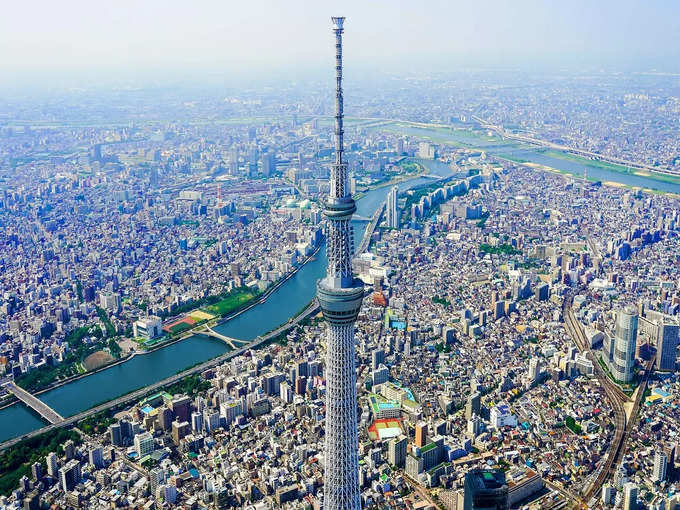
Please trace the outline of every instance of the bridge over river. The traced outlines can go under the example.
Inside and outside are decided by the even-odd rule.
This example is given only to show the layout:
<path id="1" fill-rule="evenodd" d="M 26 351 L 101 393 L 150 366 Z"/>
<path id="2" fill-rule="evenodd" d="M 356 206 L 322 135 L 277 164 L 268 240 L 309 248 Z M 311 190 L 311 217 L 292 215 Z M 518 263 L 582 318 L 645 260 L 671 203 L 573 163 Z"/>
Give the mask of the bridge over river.
<path id="1" fill-rule="evenodd" d="M 43 417 L 46 420 L 52 424 L 56 424 L 63 421 L 63 417 L 46 404 L 30 393 L 12 382 L 5 383 L 5 388 L 20 400 Z"/>

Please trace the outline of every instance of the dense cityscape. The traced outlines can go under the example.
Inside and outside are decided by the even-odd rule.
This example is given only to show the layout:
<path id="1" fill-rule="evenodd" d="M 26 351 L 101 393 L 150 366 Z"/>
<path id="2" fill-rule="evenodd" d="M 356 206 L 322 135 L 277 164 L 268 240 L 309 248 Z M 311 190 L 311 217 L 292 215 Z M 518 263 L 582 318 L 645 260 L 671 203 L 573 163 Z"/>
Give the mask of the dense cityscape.
<path id="1" fill-rule="evenodd" d="M 654 72 L 464 70 L 426 74 L 393 73 L 380 84 L 342 69 L 343 18 L 333 18 L 334 45 L 327 45 L 335 79 L 246 88 L 133 87 L 78 89 L 0 101 L 0 509 L 97 508 L 268 509 L 624 509 L 673 510 L 680 507 L 680 136 L 680 82 L 677 75 Z"/>

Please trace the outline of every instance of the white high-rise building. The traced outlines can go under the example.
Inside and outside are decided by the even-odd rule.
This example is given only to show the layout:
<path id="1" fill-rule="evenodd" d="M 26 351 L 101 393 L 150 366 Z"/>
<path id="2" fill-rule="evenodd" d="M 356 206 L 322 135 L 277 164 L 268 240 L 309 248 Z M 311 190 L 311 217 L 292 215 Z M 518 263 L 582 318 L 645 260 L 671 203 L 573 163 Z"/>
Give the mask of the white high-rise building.
<path id="1" fill-rule="evenodd" d="M 139 459 L 143 458 L 143 457 L 152 453 L 154 449 L 154 443 L 153 436 L 148 432 L 144 432 L 134 436 L 134 445 Z"/>
<path id="2" fill-rule="evenodd" d="M 652 477 L 653 481 L 658 482 L 662 482 L 666 480 L 667 472 L 667 457 L 665 453 L 661 451 L 657 451 L 655 454 L 654 459 L 653 475 Z"/>
<path id="3" fill-rule="evenodd" d="M 637 510 L 638 507 L 637 502 L 638 488 L 636 484 L 630 482 L 625 484 L 623 488 L 624 490 L 623 510 Z"/>
<path id="4" fill-rule="evenodd" d="M 528 378 L 530 383 L 536 382 L 539 376 L 540 372 L 540 360 L 534 356 L 529 363 L 529 367 Z"/>
<path id="5" fill-rule="evenodd" d="M 46 456 L 47 471 L 50 476 L 57 479 L 58 473 L 57 456 L 55 452 L 51 452 Z"/>
<path id="6" fill-rule="evenodd" d="M 613 486 L 609 485 L 604 485 L 602 489 L 601 495 L 602 503 L 606 505 L 613 505 L 615 501 L 616 490 Z"/>
<path id="7" fill-rule="evenodd" d="M 398 190 L 397 186 L 393 186 L 388 194 L 387 199 L 386 208 L 387 226 L 391 228 L 399 228 L 399 213 L 397 205 L 398 205 Z"/>
<path id="8" fill-rule="evenodd" d="M 635 357 L 636 344 L 638 324 L 638 317 L 633 309 L 627 308 L 618 311 L 617 315 L 615 331 L 613 361 L 611 365 L 611 372 L 615 379 L 622 382 L 627 383 L 632 380 Z"/>

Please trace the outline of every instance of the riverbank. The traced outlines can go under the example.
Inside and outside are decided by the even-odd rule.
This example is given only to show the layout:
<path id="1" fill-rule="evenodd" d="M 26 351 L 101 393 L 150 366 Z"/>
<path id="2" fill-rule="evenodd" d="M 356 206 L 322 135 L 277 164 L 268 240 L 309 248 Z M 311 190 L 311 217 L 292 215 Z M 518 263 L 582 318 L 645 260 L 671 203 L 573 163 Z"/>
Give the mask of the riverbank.
<path id="1" fill-rule="evenodd" d="M 635 175 L 662 182 L 666 182 L 676 184 L 680 184 L 680 176 L 676 177 L 675 176 L 662 173 L 643 170 L 598 160 L 586 158 L 582 156 L 560 151 L 548 149 L 542 150 L 539 149 L 539 152 L 548 156 L 596 168 L 600 168 L 606 170 L 623 174 Z"/>
<path id="2" fill-rule="evenodd" d="M 100 409 L 109 408 L 118 400 L 128 400 L 131 396 L 120 399 L 120 395 L 125 394 L 138 388 L 153 388 L 158 383 L 198 363 L 204 366 L 212 366 L 261 344 L 273 326 L 277 335 L 298 321 L 299 317 L 291 321 L 305 304 L 313 300 L 316 294 L 316 282 L 326 274 L 325 242 L 292 273 L 278 282 L 277 288 L 272 287 L 267 294 L 262 294 L 248 311 L 241 310 L 237 317 L 231 314 L 231 320 L 215 328 L 216 332 L 227 337 L 246 340 L 250 344 L 228 352 L 226 342 L 200 335 L 192 335 L 185 339 L 161 346 L 150 355 L 136 356 L 117 366 L 101 370 L 89 379 L 82 378 L 43 394 L 40 399 L 63 416 L 69 416 L 68 422 L 86 415 L 85 409 L 94 405 Z M 0 439 L 12 444 L 12 438 L 18 438 L 45 428 L 43 422 L 23 406 L 11 406 L 0 413 Z M 358 202 L 359 214 L 369 218 L 384 199 L 388 189 L 379 189 L 366 195 Z M 399 184 L 400 189 L 426 181 L 425 177 L 411 177 L 408 181 Z M 449 174 L 451 169 L 434 167 L 425 162 L 425 166 L 433 173 Z M 354 227 L 359 238 L 364 236 L 358 222 Z M 97 406 L 96 402 L 107 403 Z"/>
<path id="3" fill-rule="evenodd" d="M 47 392 L 130 361 L 137 355 L 146 355 L 165 348 L 192 337 L 201 333 L 201 329 L 207 326 L 214 327 L 225 323 L 239 316 L 254 307 L 266 302 L 267 298 L 287 281 L 295 275 L 304 265 L 315 257 L 320 250 L 323 243 L 320 243 L 313 253 L 303 259 L 302 263 L 297 266 L 274 284 L 269 286 L 263 293 L 256 296 L 249 302 L 242 305 L 235 311 L 230 313 L 226 316 L 215 320 L 208 321 L 182 333 L 179 336 L 158 344 L 146 350 L 137 350 L 133 351 L 127 355 L 91 371 L 88 371 L 59 381 L 39 390 L 34 392 L 33 395 L 37 396 Z M 0 410 L 7 408 L 20 402 L 16 400 L 0 407 Z"/>

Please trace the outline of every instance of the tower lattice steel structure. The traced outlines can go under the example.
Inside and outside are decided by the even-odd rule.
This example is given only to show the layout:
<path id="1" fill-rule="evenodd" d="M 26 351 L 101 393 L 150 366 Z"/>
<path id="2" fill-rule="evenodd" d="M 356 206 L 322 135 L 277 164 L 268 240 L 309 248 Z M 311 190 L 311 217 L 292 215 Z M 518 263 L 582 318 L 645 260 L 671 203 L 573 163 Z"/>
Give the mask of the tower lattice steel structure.
<path id="1" fill-rule="evenodd" d="M 351 196 L 348 183 L 347 166 L 343 158 L 342 39 L 344 17 L 332 17 L 333 29 L 336 39 L 336 103 L 335 126 L 335 161 L 331 169 L 330 190 L 324 211 L 327 222 L 327 247 L 328 265 L 327 276 L 317 282 L 317 294 L 323 314 L 328 324 L 326 362 L 326 411 L 324 509 L 329 510 L 361 509 L 358 474 L 357 402 L 354 333 L 354 324 L 360 309 L 364 293 L 362 282 L 353 277 L 351 258 L 353 254 L 353 238 L 351 218 L 356 209 L 355 203 Z"/>

